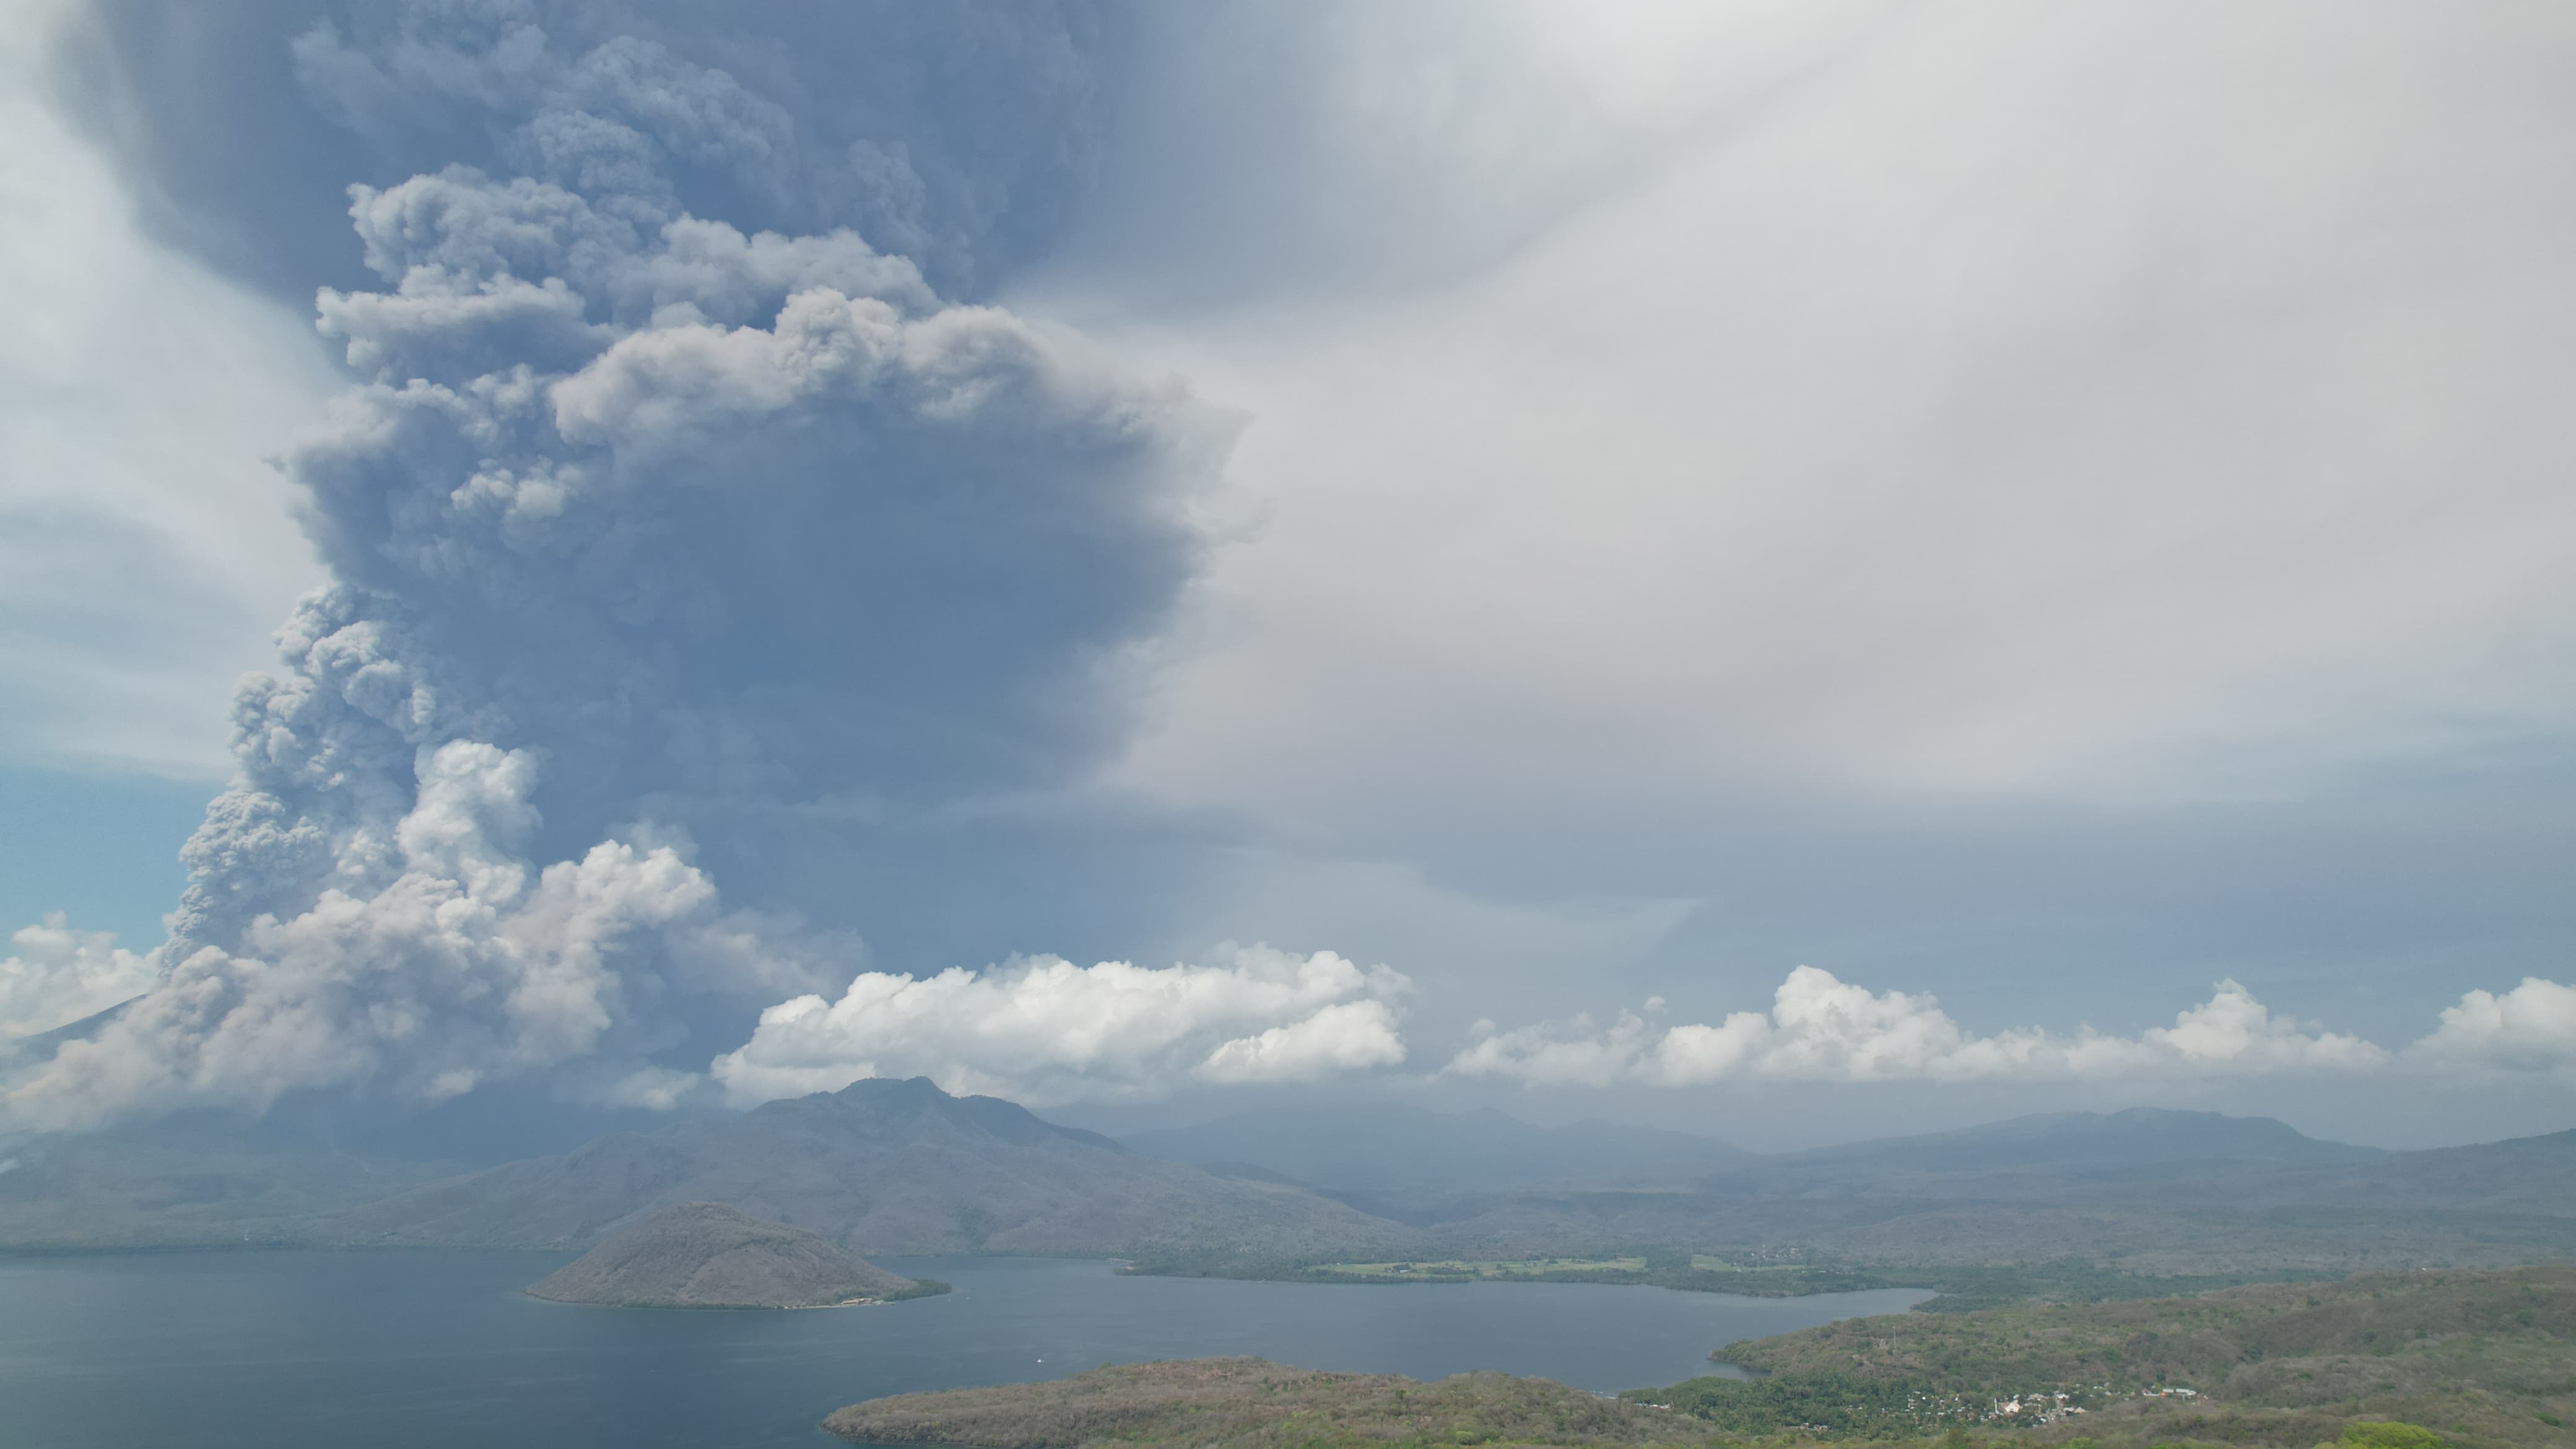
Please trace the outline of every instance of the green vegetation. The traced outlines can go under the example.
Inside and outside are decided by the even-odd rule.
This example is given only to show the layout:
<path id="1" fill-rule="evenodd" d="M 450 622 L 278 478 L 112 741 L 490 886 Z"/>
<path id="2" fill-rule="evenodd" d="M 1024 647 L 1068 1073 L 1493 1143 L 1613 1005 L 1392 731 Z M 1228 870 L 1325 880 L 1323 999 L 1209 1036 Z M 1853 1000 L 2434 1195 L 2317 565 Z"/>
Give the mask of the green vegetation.
<path id="1" fill-rule="evenodd" d="M 1493 1444 L 1599 1446 L 1694 1442 L 1707 1437 L 1701 1426 L 1669 1411 L 1590 1395 L 1552 1382 L 1489 1373 L 1461 1375 L 1427 1385 L 1401 1376 L 1309 1372 L 1250 1358 L 1224 1358 L 1107 1367 L 1051 1383 L 895 1396 L 846 1407 L 826 1419 L 825 1428 L 845 1438 L 868 1444 L 971 1445 L 989 1449 L 1082 1449 L 1092 1445 L 1140 1449 L 1446 1449 Z"/>
<path id="2" fill-rule="evenodd" d="M 1883 1449 L 2201 1449 L 2206 1446 L 2336 1449 L 2541 1449 L 2567 1442 L 2553 1423 L 2469 1423 L 2441 1404 L 2421 1423 L 2323 1407 L 2268 1412 L 2176 1398 L 2126 1400 L 2097 1389 L 2104 1406 L 2088 1416 L 2071 1415 L 2050 1395 L 2044 1413 L 2025 1395 L 2019 1414 L 1928 1413 L 1892 1383 L 1866 1374 L 1784 1374 L 1756 1382 L 1710 1380 L 1607 1399 L 1541 1380 L 1472 1373 L 1429 1384 L 1389 1375 L 1308 1372 L 1248 1357 L 1106 1367 L 1050 1383 L 907 1395 L 869 1401 L 837 1411 L 824 1424 L 832 1433 L 865 1444 L 974 1446 L 978 1449 L 1462 1449 L 1466 1446 L 1671 1446 L 1675 1449 L 1798 1449 L 1864 1441 Z M 1738 1394 L 1707 1393 L 1714 1383 L 1732 1383 Z"/>
<path id="3" fill-rule="evenodd" d="M 2323 1276 L 2313 1272 L 2227 1273 L 2148 1275 L 2076 1260 L 1994 1267 L 1891 1268 L 1878 1270 L 1892 1285 L 1936 1289 L 1938 1296 L 1917 1306 L 1919 1313 L 1967 1313 L 2029 1301 L 2057 1303 L 2094 1303 L 2178 1297 L 2259 1282 L 2313 1282 Z"/>
<path id="4" fill-rule="evenodd" d="M 1656 1247 L 1578 1256 L 1495 1259 L 1451 1258 L 1364 1262 L 1252 1260 L 1222 1254 L 1168 1253 L 1136 1259 L 1122 1270 L 1152 1275 L 1350 1283 L 1457 1283 L 1483 1281 L 1540 1281 L 1630 1284 L 1758 1297 L 1782 1297 L 1888 1288 L 1923 1288 L 1937 1294 L 1919 1308 L 1927 1312 L 1967 1312 L 2021 1301 L 2092 1302 L 2176 1296 L 2255 1281 L 2254 1274 L 2147 1276 L 2076 1261 L 2009 1266 L 1892 1266 L 1847 1264 L 1805 1253 L 1770 1251 L 1731 1257 Z"/>
<path id="5" fill-rule="evenodd" d="M 1129 1261 L 1121 1271 L 1150 1275 L 1347 1283 L 1459 1283 L 1483 1281 L 1535 1281 L 1625 1284 L 1770 1297 L 1907 1286 L 1929 1286 L 1938 1273 L 1894 1274 L 1833 1264 L 1803 1261 L 1739 1264 L 1713 1256 L 1656 1248 L 1571 1256 L 1479 1259 L 1449 1258 L 1367 1262 L 1247 1259 L 1223 1254 L 1170 1252 Z"/>
<path id="6" fill-rule="evenodd" d="M 1480 1445 L 1758 1445 L 1771 1449 L 1863 1441 L 1903 1449 L 2576 1449 L 2576 1266 L 2413 1274 L 2231 1288 L 2188 1297 L 2010 1305 L 1982 1310 L 1857 1319 L 1720 1350 L 1759 1378 L 1706 1377 L 1606 1400 L 1543 1381 L 1470 1374 L 1427 1385 L 1392 1376 L 1310 1373 L 1246 1358 L 1106 1368 L 1061 1382 L 882 1399 L 839 1411 L 826 1427 L 866 1443 L 971 1445 L 986 1449 L 1435 1449 Z M 1630 1261 L 1532 1259 L 1348 1266 L 1384 1270 L 1636 1271 Z M 1683 1263 L 1685 1272 L 1747 1272 L 1731 1264 Z"/>
<path id="7" fill-rule="evenodd" d="M 2420 1426 L 2394 1421 L 2365 1421 L 2346 1425 L 2340 1441 L 2354 1449 L 2445 1449 L 2447 1442 L 2442 1436 Z"/>
<path id="8" fill-rule="evenodd" d="M 725 1204 L 700 1202 L 671 1205 L 645 1215 L 525 1291 L 533 1296 L 560 1302 L 643 1308 L 777 1308 L 838 1306 L 925 1296 L 919 1282 L 874 1266 L 804 1229 L 758 1219 Z"/>
<path id="9" fill-rule="evenodd" d="M 1822 1373 L 1746 1380 L 1715 1377 L 1696 1378 L 1664 1389 L 1630 1391 L 1624 1399 L 1670 1408 L 1702 1422 L 1709 1430 L 1731 1435 L 1771 1435 L 1786 1431 L 1822 1439 L 1897 1438 L 1920 1434 L 1945 1416 L 1927 1411 L 1921 1390 L 1912 1384 L 1871 1382 L 1840 1374 Z"/>
<path id="10" fill-rule="evenodd" d="M 2576 1268 L 2548 1267 L 2481 1273 L 2421 1273 L 2236 1288 L 2185 1298 L 2084 1304 L 2025 1304 L 1979 1311 L 1856 1319 L 1721 1349 L 1718 1356 L 1764 1376 L 1751 1380 L 1710 1377 L 1624 1396 L 1684 1412 L 1723 1433 L 1882 1438 L 1952 1427 L 2027 1437 L 2143 1444 L 2194 1441 L 2297 1446 L 2342 1438 L 2358 1449 L 2433 1449 L 2436 1437 L 2459 1447 L 2576 1444 L 2564 1423 L 2576 1410 Z"/>
<path id="11" fill-rule="evenodd" d="M 1331 1263 L 1313 1266 L 1312 1276 L 1333 1281 L 1391 1282 L 1524 1281 L 1555 1279 L 1578 1281 L 1606 1279 L 1616 1280 L 1643 1273 L 1648 1265 L 1644 1256 L 1622 1257 L 1566 1257 L 1507 1260 L 1437 1260 L 1372 1263 Z"/>

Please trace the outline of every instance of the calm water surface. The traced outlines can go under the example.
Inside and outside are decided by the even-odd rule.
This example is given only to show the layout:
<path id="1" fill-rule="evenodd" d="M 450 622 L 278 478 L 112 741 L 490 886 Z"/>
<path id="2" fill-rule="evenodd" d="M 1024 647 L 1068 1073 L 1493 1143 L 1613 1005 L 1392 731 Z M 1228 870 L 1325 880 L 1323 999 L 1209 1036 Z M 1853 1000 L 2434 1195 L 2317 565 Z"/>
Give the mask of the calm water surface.
<path id="1" fill-rule="evenodd" d="M 1856 1315 L 1898 1311 L 1927 1295 L 1907 1289 L 1772 1300 L 1585 1284 L 1337 1285 L 1120 1277 L 1100 1262 L 995 1258 L 884 1259 L 890 1268 L 955 1284 L 952 1295 L 891 1305 L 801 1312 L 632 1311 L 545 1304 L 517 1292 L 568 1256 L 521 1253 L 242 1253 L 0 1258 L 0 1449 L 352 1449 L 720 1449 L 837 1444 L 815 1426 L 832 1408 L 880 1394 L 1051 1378 L 1114 1361 L 1247 1353 L 1316 1369 L 1391 1371 L 1427 1379 L 1478 1368 L 1539 1375 L 1597 1391 L 1660 1384 L 1705 1372 L 1714 1346 Z"/>

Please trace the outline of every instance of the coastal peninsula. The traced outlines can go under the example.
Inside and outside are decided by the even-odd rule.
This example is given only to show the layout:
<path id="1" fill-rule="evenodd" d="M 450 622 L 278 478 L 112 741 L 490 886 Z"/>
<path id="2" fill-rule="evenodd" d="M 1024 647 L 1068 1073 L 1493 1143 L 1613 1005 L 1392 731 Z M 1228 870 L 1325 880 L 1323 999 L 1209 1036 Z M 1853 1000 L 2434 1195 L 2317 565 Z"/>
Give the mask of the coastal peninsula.
<path id="1" fill-rule="evenodd" d="M 648 1214 L 525 1291 L 535 1297 L 559 1302 L 620 1307 L 697 1308 L 803 1308 L 882 1302 L 946 1291 L 945 1285 L 914 1281 L 869 1264 L 809 1231 L 759 1219 L 727 1205 L 697 1201 L 663 1208 Z"/>

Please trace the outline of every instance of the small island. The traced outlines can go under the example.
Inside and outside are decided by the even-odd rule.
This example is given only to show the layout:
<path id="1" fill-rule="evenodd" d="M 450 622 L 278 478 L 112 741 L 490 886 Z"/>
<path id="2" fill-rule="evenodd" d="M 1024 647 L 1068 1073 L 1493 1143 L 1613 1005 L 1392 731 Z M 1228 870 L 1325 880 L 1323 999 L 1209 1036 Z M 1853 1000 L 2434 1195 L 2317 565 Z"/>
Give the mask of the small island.
<path id="1" fill-rule="evenodd" d="M 976 1449 L 1084 1449 L 1088 1446 L 1149 1446 L 1153 1449 L 1267 1449 L 1316 1444 L 1487 1444 L 1594 1446 L 1699 1443 L 1709 1438 L 1706 1427 L 1664 1408 L 1596 1396 L 1549 1380 L 1484 1373 L 1461 1374 L 1430 1384 L 1395 1375 L 1307 1371 L 1247 1356 L 1108 1366 L 1053 1382 L 902 1395 L 871 1400 L 839 1410 L 824 1421 L 826 1430 L 856 1443 L 972 1446 Z"/>
<path id="2" fill-rule="evenodd" d="M 812 1308 L 886 1302 L 948 1291 L 945 1284 L 909 1279 L 869 1264 L 809 1231 L 759 1219 L 722 1203 L 695 1202 L 663 1207 L 647 1214 L 525 1291 L 533 1297 L 564 1303 L 637 1308 Z"/>

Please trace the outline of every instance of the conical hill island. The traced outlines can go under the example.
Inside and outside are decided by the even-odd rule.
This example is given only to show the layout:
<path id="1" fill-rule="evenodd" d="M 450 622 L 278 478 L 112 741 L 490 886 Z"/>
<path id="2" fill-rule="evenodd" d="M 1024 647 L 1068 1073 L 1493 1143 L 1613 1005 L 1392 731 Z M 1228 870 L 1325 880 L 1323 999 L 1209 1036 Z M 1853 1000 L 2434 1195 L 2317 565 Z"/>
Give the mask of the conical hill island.
<path id="1" fill-rule="evenodd" d="M 691 1308 L 804 1308 L 881 1302 L 945 1291 L 945 1285 L 917 1282 L 869 1264 L 808 1231 L 760 1219 L 723 1204 L 692 1201 L 653 1210 L 526 1291 L 532 1296 L 559 1302 L 624 1307 Z"/>

